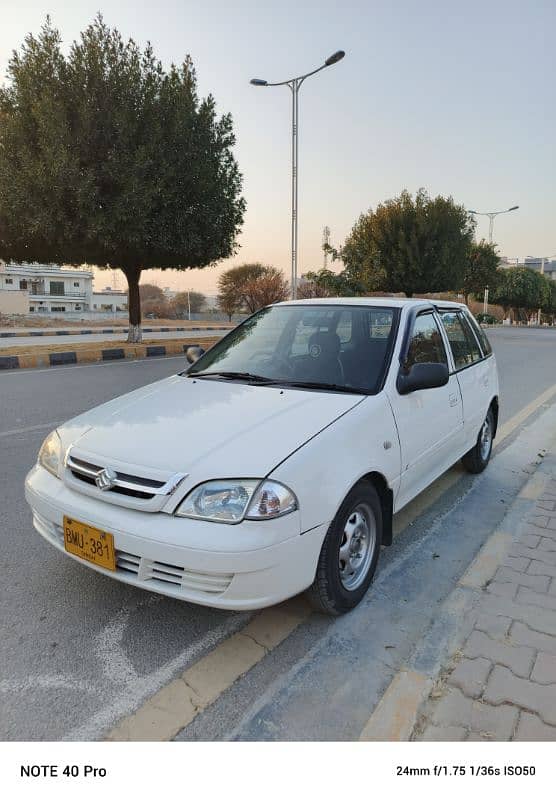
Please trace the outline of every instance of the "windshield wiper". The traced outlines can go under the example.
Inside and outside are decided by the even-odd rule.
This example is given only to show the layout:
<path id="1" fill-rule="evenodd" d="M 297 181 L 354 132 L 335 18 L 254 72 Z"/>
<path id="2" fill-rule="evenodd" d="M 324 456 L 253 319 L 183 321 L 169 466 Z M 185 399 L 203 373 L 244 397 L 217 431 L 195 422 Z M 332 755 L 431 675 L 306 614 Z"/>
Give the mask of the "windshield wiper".
<path id="1" fill-rule="evenodd" d="M 275 380 L 248 372 L 220 371 L 202 371 L 204 372 L 192 373 L 188 373 L 188 377 L 222 377 L 228 379 L 239 379 L 259 382 L 262 383 L 274 383 Z"/>
<path id="2" fill-rule="evenodd" d="M 274 381 L 285 387 L 299 388 L 316 389 L 328 390 L 347 393 L 367 395 L 371 393 L 366 390 L 333 383 L 313 382 L 298 380 L 285 380 L 281 381 Z"/>
<path id="3" fill-rule="evenodd" d="M 222 377 L 228 379 L 235 379 L 246 380 L 268 386 L 279 386 L 295 388 L 319 389 L 354 394 L 366 395 L 371 393 L 366 390 L 333 383 L 328 383 L 314 382 L 299 380 L 291 380 L 287 378 L 269 378 L 248 372 L 218 371 L 205 372 L 195 373 L 187 373 L 187 377 Z"/>

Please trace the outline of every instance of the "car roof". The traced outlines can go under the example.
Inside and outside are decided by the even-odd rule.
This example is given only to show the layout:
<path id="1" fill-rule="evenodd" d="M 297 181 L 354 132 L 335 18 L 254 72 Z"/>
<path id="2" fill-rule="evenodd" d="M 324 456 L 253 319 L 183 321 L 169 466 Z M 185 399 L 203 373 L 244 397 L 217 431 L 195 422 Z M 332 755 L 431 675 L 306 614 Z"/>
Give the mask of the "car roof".
<path id="1" fill-rule="evenodd" d="M 314 298 L 298 300 L 288 300 L 274 305 L 321 305 L 334 306 L 366 306 L 382 308 L 386 307 L 390 308 L 417 307 L 421 306 L 428 307 L 432 306 L 446 308 L 466 308 L 465 304 L 452 301 L 437 300 L 416 298 L 382 297 L 332 297 L 328 298 Z"/>

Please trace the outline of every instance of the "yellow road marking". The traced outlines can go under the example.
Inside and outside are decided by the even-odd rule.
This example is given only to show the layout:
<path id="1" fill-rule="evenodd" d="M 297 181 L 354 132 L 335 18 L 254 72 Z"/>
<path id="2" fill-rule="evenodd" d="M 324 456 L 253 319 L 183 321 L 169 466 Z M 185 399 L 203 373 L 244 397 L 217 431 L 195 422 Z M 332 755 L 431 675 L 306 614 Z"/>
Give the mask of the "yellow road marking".
<path id="1" fill-rule="evenodd" d="M 298 597 L 280 605 L 266 609 L 256 615 L 242 631 L 221 642 L 218 646 L 186 670 L 182 675 L 165 686 L 152 696 L 134 713 L 124 718 L 107 734 L 106 739 L 113 741 L 168 741 L 185 727 L 204 709 L 211 705 L 231 685 L 260 661 L 280 643 L 292 633 L 294 629 L 310 615 L 311 610 L 304 598 Z"/>

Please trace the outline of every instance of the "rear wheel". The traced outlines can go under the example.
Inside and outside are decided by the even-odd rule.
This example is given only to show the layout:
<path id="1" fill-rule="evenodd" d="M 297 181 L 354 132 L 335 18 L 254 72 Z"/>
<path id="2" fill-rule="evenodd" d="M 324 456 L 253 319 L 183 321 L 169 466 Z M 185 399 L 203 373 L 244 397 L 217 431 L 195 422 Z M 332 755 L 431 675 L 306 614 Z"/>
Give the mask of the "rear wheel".
<path id="1" fill-rule="evenodd" d="M 476 474 L 483 471 L 486 467 L 490 459 L 492 449 L 494 433 L 494 416 L 491 408 L 488 413 L 479 433 L 475 446 L 464 455 L 462 459 L 463 466 L 470 472 Z"/>
<path id="2" fill-rule="evenodd" d="M 332 615 L 339 615 L 352 609 L 361 601 L 371 582 L 378 561 L 382 537 L 382 510 L 379 496 L 372 484 L 362 480 L 347 495 L 330 526 L 323 544 L 317 567 L 315 581 L 308 591 L 308 595 L 313 607 L 322 612 Z"/>

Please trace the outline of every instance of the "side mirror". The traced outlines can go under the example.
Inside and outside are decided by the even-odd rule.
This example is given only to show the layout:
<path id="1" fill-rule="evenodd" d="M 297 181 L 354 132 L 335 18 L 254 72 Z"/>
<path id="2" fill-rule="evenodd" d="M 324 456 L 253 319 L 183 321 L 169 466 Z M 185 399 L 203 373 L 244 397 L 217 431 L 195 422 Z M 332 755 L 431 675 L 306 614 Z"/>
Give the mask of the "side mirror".
<path id="1" fill-rule="evenodd" d="M 449 377 L 449 371 L 446 364 L 425 362 L 413 364 L 408 371 L 404 371 L 403 366 L 400 370 L 397 380 L 397 387 L 399 394 L 404 395 L 418 390 L 442 387 L 448 383 Z"/>
<path id="2" fill-rule="evenodd" d="M 187 361 L 191 364 L 195 363 L 205 352 L 205 350 L 199 346 L 191 346 L 187 348 L 186 353 L 185 353 Z"/>

